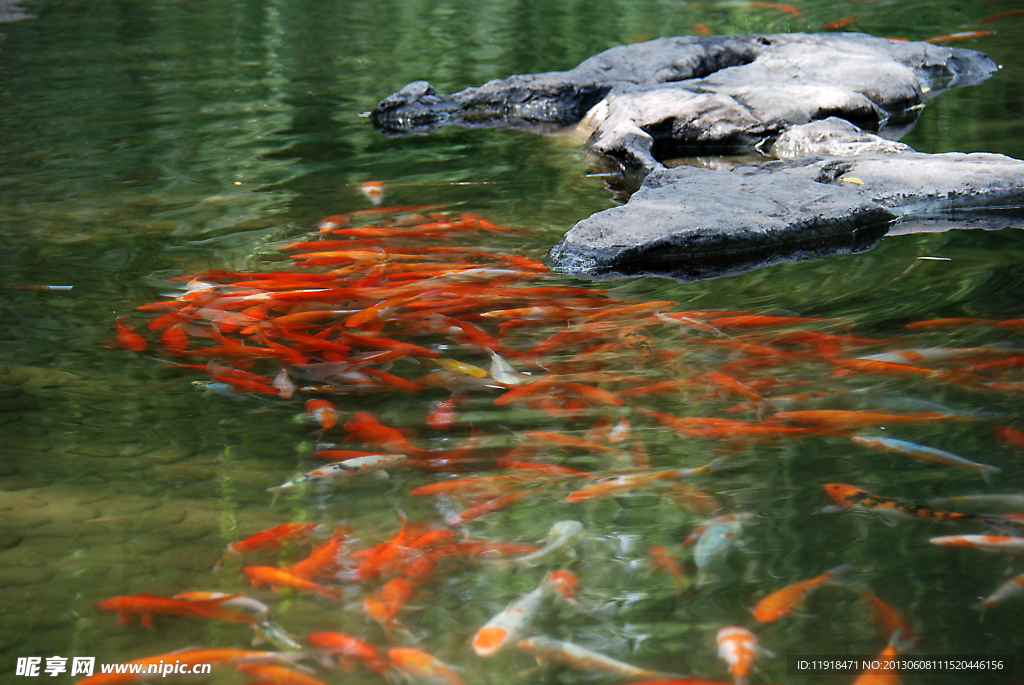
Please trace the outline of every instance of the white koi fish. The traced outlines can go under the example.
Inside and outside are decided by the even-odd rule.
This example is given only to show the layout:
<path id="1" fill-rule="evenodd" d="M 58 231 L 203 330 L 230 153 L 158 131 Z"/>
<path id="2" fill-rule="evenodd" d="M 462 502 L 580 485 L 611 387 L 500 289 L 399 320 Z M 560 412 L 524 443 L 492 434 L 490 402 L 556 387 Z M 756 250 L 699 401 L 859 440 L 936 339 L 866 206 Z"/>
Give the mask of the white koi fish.
<path id="1" fill-rule="evenodd" d="M 980 471 L 986 482 L 990 482 L 993 474 L 1002 473 L 1000 468 L 975 462 L 946 451 L 892 438 L 867 436 L 853 436 L 851 439 L 858 444 L 876 449 L 898 453 L 920 461 L 927 461 L 944 464 L 968 467 Z"/>
<path id="2" fill-rule="evenodd" d="M 582 523 L 573 520 L 559 521 L 550 529 L 543 547 L 535 552 L 510 560 L 519 563 L 524 563 L 528 564 L 547 556 L 577 541 L 583 537 L 585 528 Z"/>
<path id="3" fill-rule="evenodd" d="M 535 377 L 519 372 L 497 353 L 490 351 L 491 360 L 490 375 L 493 380 L 506 385 L 522 385 L 537 380 Z"/>
<path id="4" fill-rule="evenodd" d="M 534 657 L 541 668 L 548 663 L 556 663 L 585 671 L 609 674 L 633 680 L 644 679 L 654 680 L 683 678 L 687 676 L 679 674 L 670 674 L 648 670 L 619 661 L 572 643 L 543 636 L 537 636 L 522 640 L 517 644 L 520 650 Z"/>
<path id="5" fill-rule="evenodd" d="M 1021 574 L 1003 584 L 991 595 L 978 605 L 978 608 L 985 610 L 1023 591 L 1024 591 L 1024 574 Z"/>
<path id="6" fill-rule="evenodd" d="M 389 475 L 383 470 L 402 463 L 407 459 L 406 455 L 398 454 L 374 454 L 332 463 L 303 475 L 293 480 L 266 490 L 274 493 L 272 505 L 283 492 L 302 484 L 312 483 L 319 485 L 333 481 L 347 479 L 359 475 L 373 473 L 378 478 L 387 479 Z"/>
<path id="7" fill-rule="evenodd" d="M 557 571 L 549 574 L 535 590 L 524 594 L 511 602 L 500 612 L 488 621 L 474 636 L 473 647 L 477 655 L 481 657 L 491 656 L 506 648 L 515 641 L 531 626 L 545 601 L 549 596 L 571 598 L 578 583 L 574 574 L 568 571 Z"/>
<path id="8" fill-rule="evenodd" d="M 287 399 L 293 396 L 296 390 L 296 387 L 289 377 L 286 369 L 282 369 L 272 381 L 272 386 L 278 389 L 280 398 Z"/>

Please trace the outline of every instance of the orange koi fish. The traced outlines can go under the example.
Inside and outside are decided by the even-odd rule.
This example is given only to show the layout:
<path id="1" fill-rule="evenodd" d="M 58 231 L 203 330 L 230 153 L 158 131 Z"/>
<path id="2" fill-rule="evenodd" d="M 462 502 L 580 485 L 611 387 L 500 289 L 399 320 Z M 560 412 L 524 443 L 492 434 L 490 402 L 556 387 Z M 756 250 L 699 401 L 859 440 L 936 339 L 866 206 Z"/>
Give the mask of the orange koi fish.
<path id="1" fill-rule="evenodd" d="M 789 14 L 795 17 L 801 17 L 802 15 L 801 10 L 792 5 L 786 4 L 767 2 L 748 2 L 748 6 L 756 8 L 776 9 L 784 13 Z"/>
<path id="2" fill-rule="evenodd" d="M 417 487 L 408 493 L 413 496 L 432 496 L 436 495 L 461 496 L 477 493 L 481 491 L 490 491 L 512 486 L 515 482 L 510 475 L 463 478 Z"/>
<path id="3" fill-rule="evenodd" d="M 250 614 L 254 621 L 265 621 L 270 609 L 263 603 L 244 595 L 238 595 L 219 592 L 193 591 L 175 594 L 172 599 L 184 601 L 195 601 L 218 600 L 218 607 L 238 610 Z"/>
<path id="4" fill-rule="evenodd" d="M 224 600 L 216 599 L 190 602 L 165 598 L 147 593 L 141 593 L 136 595 L 116 597 L 99 602 L 96 607 L 104 611 L 116 612 L 119 622 L 123 625 L 129 625 L 135 615 L 140 616 L 143 626 L 149 629 L 154 629 L 153 614 L 186 615 L 202 615 L 217 618 L 224 617 L 216 614 L 215 609 Z M 234 622 L 252 622 L 255 618 L 241 612 L 231 612 L 224 615 L 238 614 Z"/>
<path id="5" fill-rule="evenodd" d="M 507 508 L 523 497 L 530 494 L 531 490 L 522 490 L 489 500 L 477 505 L 468 508 L 457 514 L 452 514 L 445 519 L 446 524 L 450 526 L 456 526 L 494 512 Z"/>
<path id="6" fill-rule="evenodd" d="M 269 664 L 249 664 L 243 663 L 236 666 L 236 670 L 256 679 L 256 682 L 279 685 L 325 685 L 322 681 L 294 670 L 279 665 Z"/>
<path id="7" fill-rule="evenodd" d="M 977 31 L 960 32 L 926 39 L 922 42 L 934 43 L 945 42 L 960 40 L 975 39 L 989 35 L 995 35 L 994 31 L 977 30 Z"/>
<path id="8" fill-rule="evenodd" d="M 332 574 L 336 569 L 339 563 L 339 559 L 344 550 L 345 536 L 349 529 L 339 524 L 335 529 L 330 539 L 322 545 L 315 546 L 309 557 L 290 566 L 286 567 L 286 571 L 300 578 L 310 580 Z"/>
<path id="9" fill-rule="evenodd" d="M 833 21 L 827 24 L 822 27 L 823 30 L 831 30 L 841 28 L 845 28 L 851 25 L 856 19 L 858 15 L 854 14 Z"/>
<path id="10" fill-rule="evenodd" d="M 648 552 L 652 567 L 656 571 L 661 571 L 670 575 L 676 587 L 676 595 L 680 595 L 685 585 L 685 575 L 682 568 L 673 554 L 666 547 L 660 546 L 650 546 Z"/>
<path id="11" fill-rule="evenodd" d="M 129 350 L 137 352 L 144 351 L 148 346 L 146 340 L 139 334 L 134 332 L 134 327 L 122 325 L 120 322 L 120 316 L 115 320 L 116 338 L 117 342 L 123 347 Z"/>
<path id="12" fill-rule="evenodd" d="M 899 644 L 894 644 L 901 653 L 916 644 L 917 639 L 907 622 L 889 605 L 869 590 L 861 588 L 860 593 L 868 602 L 876 625 L 884 638 L 891 640 L 899 630 Z"/>
<path id="13" fill-rule="evenodd" d="M 932 412 L 920 412 L 912 414 L 895 414 L 867 411 L 829 410 L 799 410 L 784 412 L 764 421 L 774 423 L 784 421 L 821 426 L 829 426 L 840 429 L 852 429 L 873 426 L 929 421 L 954 420 L 956 416 Z"/>
<path id="14" fill-rule="evenodd" d="M 814 322 L 826 322 L 832 320 L 820 318 L 785 317 L 771 316 L 758 316 L 735 316 L 712 319 L 708 322 L 719 327 L 744 328 L 757 328 L 783 326 L 798 325 Z"/>
<path id="15" fill-rule="evenodd" d="M 428 653 L 412 648 L 391 648 L 388 653 L 389 657 L 394 664 L 403 671 L 413 680 L 422 680 L 433 685 L 463 685 L 453 668 Z"/>
<path id="16" fill-rule="evenodd" d="M 896 670 L 887 667 L 898 654 L 897 644 L 900 638 L 901 631 L 897 630 L 893 635 L 889 643 L 876 659 L 883 665 L 881 669 L 872 671 L 863 671 L 853 683 L 853 685 L 900 685 L 901 680 Z"/>
<path id="17" fill-rule="evenodd" d="M 944 318 L 907 324 L 907 328 L 921 328 L 968 325 L 996 325 L 999 323 L 992 320 L 976 318 Z"/>
<path id="18" fill-rule="evenodd" d="M 338 422 L 338 410 L 334 409 L 334 404 L 325 399 L 310 399 L 306 401 L 306 410 L 316 421 L 321 427 L 321 432 L 325 433 L 333 428 Z"/>
<path id="19" fill-rule="evenodd" d="M 997 425 L 992 428 L 999 438 L 1017 450 L 1024 451 L 1024 432 L 1007 426 Z"/>
<path id="20" fill-rule="evenodd" d="M 522 640 L 518 644 L 519 649 L 527 654 L 536 658 L 539 664 L 546 663 L 557 663 L 579 670 L 607 674 L 632 680 L 674 678 L 679 676 L 651 671 L 625 663 L 571 643 L 543 636 L 537 636 Z"/>
<path id="21" fill-rule="evenodd" d="M 182 350 L 188 347 L 189 343 L 189 336 L 184 332 L 182 324 L 176 324 L 164 330 L 161 335 L 161 344 L 168 350 L 174 352 Z"/>
<path id="22" fill-rule="evenodd" d="M 837 576 L 847 573 L 851 568 L 848 564 L 830 570 L 812 579 L 796 582 L 765 597 L 756 605 L 753 611 L 755 618 L 761 622 L 772 622 L 792 614 L 804 600 L 808 592 L 823 585 Z"/>
<path id="23" fill-rule="evenodd" d="M 621 475 L 602 479 L 593 485 L 582 488 L 571 493 L 565 498 L 566 502 L 574 503 L 611 495 L 636 489 L 658 481 L 689 477 L 693 475 L 711 472 L 723 468 L 715 462 L 700 467 L 664 470 L 643 474 Z"/>
<path id="24" fill-rule="evenodd" d="M 270 585 L 273 589 L 288 588 L 294 589 L 304 592 L 313 592 L 331 599 L 341 599 L 340 590 L 335 588 L 328 588 L 304 579 L 278 568 L 261 566 L 243 567 L 242 571 L 251 577 L 252 586 Z"/>
<path id="25" fill-rule="evenodd" d="M 417 459 L 428 458 L 433 455 L 430 451 L 413 446 L 399 430 L 377 423 L 369 423 L 358 422 L 344 424 L 345 430 L 369 445 L 375 445 L 388 452 L 407 454 Z"/>
<path id="26" fill-rule="evenodd" d="M 369 644 L 357 638 L 343 633 L 333 632 L 317 632 L 307 635 L 307 639 L 317 650 L 321 656 L 336 656 L 343 664 L 350 659 L 356 659 L 366 667 L 384 676 L 394 672 L 394 666 L 386 659 L 379 655 L 377 651 Z"/>
<path id="27" fill-rule="evenodd" d="M 727 626 L 719 629 L 716 636 L 719 657 L 728 664 L 736 685 L 745 685 L 752 666 L 758 656 L 766 656 L 775 657 L 773 653 L 759 646 L 756 637 L 747 629 L 735 626 Z"/>
<path id="28" fill-rule="evenodd" d="M 1013 10 L 997 13 L 984 18 L 978 21 L 978 23 L 988 23 L 1004 17 L 1017 15 L 1024 14 L 1024 9 L 1019 9 L 1017 10 Z"/>
<path id="29" fill-rule="evenodd" d="M 273 552 L 278 550 L 288 542 L 304 542 L 317 525 L 313 523 L 286 523 L 259 532 L 241 541 L 229 544 L 226 551 L 214 567 L 214 572 L 219 569 L 225 558 L 234 555 L 240 556 L 260 550 L 264 550 Z"/>
<path id="30" fill-rule="evenodd" d="M 406 577 L 397 577 L 384 584 L 380 591 L 369 596 L 363 602 L 363 610 L 369 618 L 381 625 L 386 634 L 390 635 L 394 626 L 401 626 L 396 620 L 398 614 L 405 605 L 414 597 L 418 584 Z"/>
<path id="31" fill-rule="evenodd" d="M 590 442 L 577 438 L 559 433 L 550 431 L 541 431 L 533 430 L 531 431 L 524 431 L 524 435 L 528 437 L 531 441 L 553 445 L 563 448 L 579 449 L 581 450 L 617 454 L 622 450 Z"/>

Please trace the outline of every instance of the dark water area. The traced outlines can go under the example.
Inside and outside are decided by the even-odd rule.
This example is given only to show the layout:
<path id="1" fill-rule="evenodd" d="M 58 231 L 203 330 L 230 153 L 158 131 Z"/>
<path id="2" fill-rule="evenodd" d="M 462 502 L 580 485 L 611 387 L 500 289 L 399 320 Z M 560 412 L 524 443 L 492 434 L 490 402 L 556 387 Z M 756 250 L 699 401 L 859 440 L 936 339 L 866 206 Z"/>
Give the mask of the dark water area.
<path id="1" fill-rule="evenodd" d="M 760 658 L 752 683 L 853 683 L 857 674 L 786 675 L 786 655 L 877 655 L 886 645 L 859 590 L 868 588 L 900 612 L 920 639 L 907 656 L 1014 656 L 1016 674 L 904 673 L 906 684 L 1024 683 L 1020 596 L 981 612 L 974 606 L 1024 569 L 1014 556 L 928 544 L 934 536 L 985 532 L 986 525 L 886 518 L 867 512 L 826 512 L 825 483 L 837 482 L 916 502 L 961 495 L 1024 493 L 1024 452 L 998 437 L 994 425 L 1024 430 L 1019 367 L 970 375 L 966 367 L 1015 356 L 1024 343 L 1022 326 L 968 325 L 907 329 L 909 323 L 952 317 L 1003 321 L 1024 318 L 1024 236 L 1018 228 L 893 236 L 868 253 L 779 265 L 734 277 L 684 284 L 652 278 L 594 284 L 548 274 L 528 284 L 586 287 L 621 304 L 670 301 L 662 311 L 739 310 L 752 314 L 827 318 L 811 330 L 887 341 L 843 350 L 853 357 L 917 348 L 986 348 L 930 365 L 940 376 L 833 375 L 837 365 L 799 345 L 778 342 L 779 329 L 725 331 L 802 355 L 778 365 L 743 371 L 743 381 L 779 381 L 758 394 L 834 393 L 793 408 L 945 413 L 960 420 L 869 426 L 854 433 L 912 441 L 1001 469 L 989 482 L 974 469 L 921 461 L 855 444 L 846 433 L 772 441 L 718 440 L 682 435 L 630 405 L 593 407 L 577 417 L 493 405 L 500 390 L 474 391 L 451 430 L 428 429 L 423 419 L 449 389 L 328 396 L 341 412 L 366 411 L 428 449 L 450 449 L 470 438 L 469 422 L 495 440 L 490 459 L 458 476 L 498 476 L 493 460 L 527 430 L 556 431 L 582 439 L 597 419 L 627 417 L 655 468 L 698 467 L 720 457 L 728 468 L 684 480 L 712 495 L 727 512 L 750 513 L 735 544 L 699 574 L 685 537 L 709 517 L 651 487 L 571 505 L 563 499 L 581 483 L 559 482 L 505 510 L 454 528 L 459 537 L 538 545 L 557 521 L 577 520 L 587 532 L 573 547 L 530 566 L 460 561 L 442 563 L 399 616 L 420 641 L 389 637 L 365 616 L 360 602 L 381 583 L 345 583 L 344 601 L 250 586 L 242 566 L 292 563 L 309 553 L 309 544 L 227 561 L 219 574 L 210 571 L 227 544 L 288 521 L 319 523 L 318 543 L 342 520 L 364 548 L 396 533 L 400 516 L 437 525 L 464 505 L 455 499 L 409 497 L 409 490 L 454 476 L 400 467 L 387 480 L 357 479 L 325 492 L 288 493 L 271 509 L 269 488 L 326 463 L 311 454 L 318 440 L 299 395 L 289 400 L 204 393 L 191 383 L 208 376 L 171 367 L 138 306 L 181 293 L 167 278 L 217 269 L 266 272 L 291 268 L 286 242 L 315 239 L 321 218 L 372 207 L 358 190 L 365 181 L 384 181 L 388 205 L 434 205 L 524 230 L 514 235 L 480 233 L 439 244 L 474 245 L 539 260 L 572 224 L 613 204 L 612 195 L 586 164 L 577 137 L 447 128 L 426 137 L 384 138 L 361 115 L 410 81 L 424 79 L 446 93 L 509 75 L 566 69 L 610 46 L 693 33 L 702 24 L 714 33 L 811 31 L 856 14 L 845 30 L 918 40 L 974 30 L 994 33 L 946 44 L 982 50 L 1003 67 L 981 86 L 953 90 L 931 101 L 905 142 L 921 152 L 986 151 L 1024 158 L 1024 13 L 978 24 L 983 17 L 1021 8 L 1010 2 L 803 2 L 798 15 L 742 2 L 287 2 L 29 1 L 0 8 L 0 135 L 0 285 L 73 285 L 71 292 L 0 291 L 0 682 L 75 682 L 70 675 L 15 676 L 18 657 L 95 656 L 99 664 L 127 661 L 192 646 L 249 648 L 249 627 L 197 617 L 155 616 L 155 630 L 123 625 L 95 604 L 114 596 L 203 590 L 244 593 L 269 605 L 271 618 L 301 640 L 309 632 L 342 630 L 381 649 L 414 645 L 457 667 L 464 683 L 595 682 L 601 678 L 563 667 L 521 675 L 534 661 L 515 648 L 484 660 L 469 644 L 487 620 L 558 567 L 575 572 L 586 611 L 548 604 L 533 629 L 647 668 L 731 682 L 714 640 L 723 625 L 745 626 L 778 658 Z M 701 377 L 696 385 L 631 400 L 637 407 L 679 416 L 768 419 L 774 410 L 725 411 L 745 400 L 705 378 L 745 354 L 705 344 L 706 332 L 645 320 L 612 319 L 649 337 L 652 356 L 617 354 L 586 370 L 643 376 L 652 382 Z M 789 618 L 761 624 L 749 610 L 769 593 L 848 563 L 848 584 L 821 587 Z M 546 460 L 601 476 L 623 467 L 603 454 L 548 448 Z M 437 336 L 414 340 L 469 365 L 489 369 L 488 354 Z M 688 575 L 684 593 L 649 561 L 650 546 L 666 546 Z M 148 351 L 133 353 L 114 344 L 114 318 L 122 315 L 151 341 Z M 325 684 L 384 682 L 370 670 L 327 669 L 308 661 Z M 509 333 L 508 347 L 523 350 L 564 328 L 546 323 Z M 343 449 L 363 449 L 338 426 L 323 438 Z M 411 379 L 434 368 L 402 360 L 391 372 Z M 249 682 L 231 667 L 214 670 L 213 683 Z M 553 358 L 572 367 L 585 345 Z M 509 357 L 522 372 L 544 373 Z"/>

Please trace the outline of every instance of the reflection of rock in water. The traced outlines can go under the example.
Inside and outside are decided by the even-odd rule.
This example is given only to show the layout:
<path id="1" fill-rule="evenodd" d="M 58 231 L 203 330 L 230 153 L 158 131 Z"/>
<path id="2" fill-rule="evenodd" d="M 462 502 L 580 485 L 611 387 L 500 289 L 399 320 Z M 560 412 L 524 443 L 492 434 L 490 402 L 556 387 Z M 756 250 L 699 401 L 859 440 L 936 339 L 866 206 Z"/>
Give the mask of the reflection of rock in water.
<path id="1" fill-rule="evenodd" d="M 25 0 L 0 0 L 0 23 L 5 23 L 19 21 L 25 19 L 36 18 L 27 12 L 21 5 Z"/>
<path id="2" fill-rule="evenodd" d="M 853 34 L 780 34 L 668 38 L 608 50 L 588 59 L 570 71 L 512 77 L 450 95 L 438 95 L 427 82 L 414 82 L 381 102 L 371 115 L 376 128 L 389 135 L 424 134 L 444 125 L 523 129 L 545 134 L 573 124 L 588 140 L 589 159 L 607 173 L 608 184 L 628 203 L 580 221 L 550 252 L 553 267 L 559 270 L 603 278 L 647 274 L 689 280 L 722 276 L 773 264 L 869 250 L 886 234 L 1021 224 L 1013 215 L 993 217 L 981 209 L 1024 206 L 1024 163 L 999 155 L 920 154 L 896 140 L 912 128 L 927 101 L 949 88 L 982 83 L 998 67 L 981 52 Z M 748 157 L 724 157 L 739 151 Z"/>

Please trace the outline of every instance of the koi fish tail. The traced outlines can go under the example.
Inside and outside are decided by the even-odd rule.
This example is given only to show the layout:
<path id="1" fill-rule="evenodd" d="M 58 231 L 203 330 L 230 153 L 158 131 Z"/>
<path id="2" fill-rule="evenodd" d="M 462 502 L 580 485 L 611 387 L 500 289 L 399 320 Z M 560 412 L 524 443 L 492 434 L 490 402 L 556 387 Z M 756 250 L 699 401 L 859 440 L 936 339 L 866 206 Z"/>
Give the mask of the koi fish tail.
<path id="1" fill-rule="evenodd" d="M 833 585 L 848 586 L 850 582 L 847 576 L 853 569 L 853 564 L 844 564 L 833 568 L 827 572 L 828 576 L 824 581 L 825 584 Z"/>
<path id="2" fill-rule="evenodd" d="M 214 565 L 213 570 L 215 572 L 219 571 L 225 559 L 230 556 L 235 556 L 239 554 L 233 550 L 229 549 L 222 556 Z"/>
<path id="3" fill-rule="evenodd" d="M 981 515 L 980 519 L 1000 532 L 1014 537 L 1019 536 L 1024 532 L 1024 520 L 1017 519 L 999 515 Z"/>

